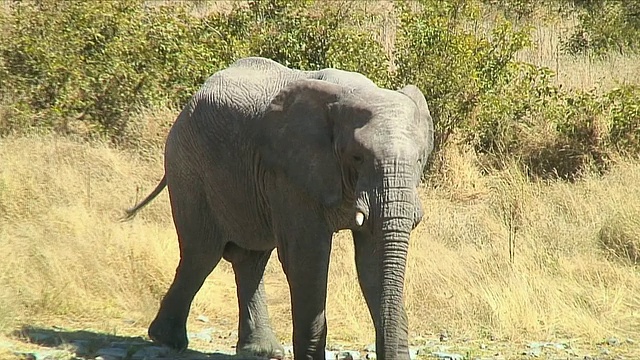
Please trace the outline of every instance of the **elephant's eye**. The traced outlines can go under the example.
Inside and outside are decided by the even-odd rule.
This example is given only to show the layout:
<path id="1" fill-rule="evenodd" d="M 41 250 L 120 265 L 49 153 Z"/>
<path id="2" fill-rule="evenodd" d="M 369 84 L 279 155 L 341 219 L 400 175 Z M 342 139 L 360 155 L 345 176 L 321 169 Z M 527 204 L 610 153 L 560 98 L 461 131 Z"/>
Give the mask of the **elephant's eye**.
<path id="1" fill-rule="evenodd" d="M 352 158 L 355 163 L 360 164 L 363 162 L 363 157 L 360 155 L 353 155 L 353 157 Z"/>

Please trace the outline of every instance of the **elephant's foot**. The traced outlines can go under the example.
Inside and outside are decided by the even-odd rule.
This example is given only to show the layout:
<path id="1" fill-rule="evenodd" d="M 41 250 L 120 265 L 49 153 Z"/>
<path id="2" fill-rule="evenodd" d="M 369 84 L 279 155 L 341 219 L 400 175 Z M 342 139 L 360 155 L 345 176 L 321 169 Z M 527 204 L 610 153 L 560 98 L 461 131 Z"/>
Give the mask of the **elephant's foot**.
<path id="1" fill-rule="evenodd" d="M 284 359 L 284 349 L 271 330 L 255 330 L 247 340 L 239 340 L 237 344 L 236 351 L 237 355 L 244 355 L 262 357 L 272 359 Z"/>
<path id="2" fill-rule="evenodd" d="M 186 333 L 186 324 L 182 323 L 173 319 L 157 316 L 149 327 L 148 332 L 149 337 L 155 342 L 168 347 L 179 352 L 184 351 L 188 345 L 188 339 Z"/>

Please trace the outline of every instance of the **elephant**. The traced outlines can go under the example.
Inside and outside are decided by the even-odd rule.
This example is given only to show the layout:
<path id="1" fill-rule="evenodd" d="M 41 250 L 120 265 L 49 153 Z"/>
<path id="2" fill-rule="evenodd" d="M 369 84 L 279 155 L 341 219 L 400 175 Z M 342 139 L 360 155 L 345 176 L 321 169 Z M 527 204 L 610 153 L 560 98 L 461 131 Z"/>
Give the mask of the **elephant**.
<path id="1" fill-rule="evenodd" d="M 158 312 L 148 329 L 148 335 L 155 342 L 180 351 L 187 349 L 186 322 L 192 301 L 205 279 L 223 258 L 231 263 L 235 278 L 239 312 L 237 354 L 282 358 L 285 353 L 270 324 L 263 279 L 266 264 L 275 247 L 289 286 L 293 329 L 293 353 L 295 359 L 325 359 L 327 328 L 325 312 L 329 261 L 333 234 L 341 230 L 350 230 L 353 236 L 357 278 L 375 328 L 377 359 L 409 359 L 408 338 L 408 321 L 403 302 L 403 292 L 410 233 L 422 220 L 423 210 L 417 191 L 426 163 L 433 149 L 434 125 L 425 97 L 415 85 L 407 85 L 397 90 L 384 89 L 360 73 L 330 68 L 311 71 L 292 69 L 267 58 L 249 57 L 240 59 L 210 76 L 179 113 L 166 138 L 164 154 L 164 175 L 155 189 L 143 200 L 126 212 L 128 220 L 167 187 L 179 245 L 180 258 L 173 281 L 160 303 Z"/>

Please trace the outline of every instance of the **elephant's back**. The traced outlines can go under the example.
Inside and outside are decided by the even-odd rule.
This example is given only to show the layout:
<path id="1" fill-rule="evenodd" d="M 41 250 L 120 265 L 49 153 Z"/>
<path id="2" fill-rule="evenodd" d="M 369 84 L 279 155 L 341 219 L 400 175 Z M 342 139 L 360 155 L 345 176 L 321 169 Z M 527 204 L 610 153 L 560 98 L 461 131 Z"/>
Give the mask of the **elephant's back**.
<path id="1" fill-rule="evenodd" d="M 335 69 L 324 69 L 316 71 L 306 71 L 291 69 L 272 60 L 258 57 L 249 57 L 237 60 L 228 67 L 217 72 L 205 81 L 202 87 L 194 97 L 195 102 L 199 105 L 203 105 L 221 118 L 215 119 L 219 125 L 228 126 L 239 131 L 247 131 L 246 126 L 252 126 L 252 122 L 259 121 L 273 99 L 278 93 L 290 83 L 305 78 L 321 80 L 337 84 L 354 89 L 358 88 L 377 87 L 370 79 L 359 73 Z"/>
<path id="2" fill-rule="evenodd" d="M 245 58 L 237 61 L 226 68 L 214 74 L 206 81 L 196 97 L 201 101 L 203 100 L 217 112 L 224 113 L 226 118 L 231 121 L 242 122 L 254 120 L 262 114 L 279 91 L 292 81 L 304 77 L 304 73 L 297 70 L 290 69 L 272 60 L 261 58 Z"/>

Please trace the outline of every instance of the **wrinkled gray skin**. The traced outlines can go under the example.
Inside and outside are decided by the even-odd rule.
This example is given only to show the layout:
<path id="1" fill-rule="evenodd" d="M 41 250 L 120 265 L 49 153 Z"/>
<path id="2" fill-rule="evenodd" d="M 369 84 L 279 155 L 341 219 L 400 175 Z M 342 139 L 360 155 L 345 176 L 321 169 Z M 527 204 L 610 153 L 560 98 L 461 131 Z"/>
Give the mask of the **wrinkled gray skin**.
<path id="1" fill-rule="evenodd" d="M 179 115 L 167 138 L 165 153 L 165 176 L 150 196 L 128 212 L 130 218 L 167 186 L 180 247 L 181 258 L 173 281 L 149 330 L 150 337 L 157 342 L 179 350 L 187 348 L 186 321 L 192 300 L 206 278 L 222 258 L 232 263 L 236 279 L 239 315 L 237 352 L 281 358 L 284 353 L 270 326 L 262 274 L 272 251 L 275 247 L 290 287 L 295 359 L 325 359 L 327 275 L 333 232 L 349 228 L 353 233 L 358 279 L 375 326 L 378 359 L 408 359 L 408 325 L 403 303 L 403 286 L 410 231 L 420 222 L 423 213 L 416 189 L 425 163 L 433 148 L 433 125 L 426 101 L 419 89 L 411 85 L 397 91 L 379 88 L 361 74 L 331 69 L 308 72 L 289 69 L 270 60 L 259 58 L 244 58 L 210 77 Z M 355 218 L 358 211 L 365 217 L 361 226 Z"/>

